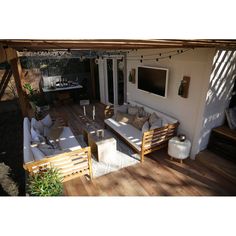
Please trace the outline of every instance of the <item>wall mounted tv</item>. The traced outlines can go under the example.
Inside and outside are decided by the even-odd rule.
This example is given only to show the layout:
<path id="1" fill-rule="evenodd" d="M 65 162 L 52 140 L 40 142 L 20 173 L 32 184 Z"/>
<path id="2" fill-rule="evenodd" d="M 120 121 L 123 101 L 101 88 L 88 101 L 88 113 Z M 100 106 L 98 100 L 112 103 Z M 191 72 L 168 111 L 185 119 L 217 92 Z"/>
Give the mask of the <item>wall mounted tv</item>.
<path id="1" fill-rule="evenodd" d="M 168 69 L 164 68 L 141 66 L 143 67 L 138 67 L 138 89 L 151 93 L 158 95 L 165 98 L 167 97 L 168 77 Z"/>

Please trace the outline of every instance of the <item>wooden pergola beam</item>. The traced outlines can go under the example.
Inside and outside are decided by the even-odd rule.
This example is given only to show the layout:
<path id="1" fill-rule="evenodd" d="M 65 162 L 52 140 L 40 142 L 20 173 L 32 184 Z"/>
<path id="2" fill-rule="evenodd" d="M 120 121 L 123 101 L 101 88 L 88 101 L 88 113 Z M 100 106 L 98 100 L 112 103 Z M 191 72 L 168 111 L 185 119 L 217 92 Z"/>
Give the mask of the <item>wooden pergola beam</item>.
<path id="1" fill-rule="evenodd" d="M 3 96 L 9 82 L 12 75 L 12 71 L 8 69 L 7 69 L 4 74 L 0 83 L 0 101 Z"/>
<path id="2" fill-rule="evenodd" d="M 18 95 L 19 99 L 19 103 L 22 113 L 22 114 L 24 117 L 28 115 L 28 111 L 27 110 L 28 104 L 25 97 L 24 92 L 22 88 L 22 84 L 21 82 L 23 79 L 23 74 L 21 65 L 20 61 L 18 57 L 14 57 L 16 58 L 11 58 L 10 63 L 12 72 L 15 82 Z"/>
<path id="3" fill-rule="evenodd" d="M 93 50 L 91 49 L 100 50 L 104 49 L 109 50 L 117 50 L 121 49 L 126 50 L 132 49 L 165 48 L 179 48 L 183 47 L 188 48 L 197 47 L 220 48 L 232 49 L 236 49 L 236 40 L 183 40 L 134 40 L 120 39 L 112 40 L 104 39 L 106 40 L 99 39 L 97 40 L 0 40 L 0 44 L 4 46 L 11 47 L 17 50 L 21 50 L 25 49 L 32 50 L 60 49 L 76 49 Z"/>

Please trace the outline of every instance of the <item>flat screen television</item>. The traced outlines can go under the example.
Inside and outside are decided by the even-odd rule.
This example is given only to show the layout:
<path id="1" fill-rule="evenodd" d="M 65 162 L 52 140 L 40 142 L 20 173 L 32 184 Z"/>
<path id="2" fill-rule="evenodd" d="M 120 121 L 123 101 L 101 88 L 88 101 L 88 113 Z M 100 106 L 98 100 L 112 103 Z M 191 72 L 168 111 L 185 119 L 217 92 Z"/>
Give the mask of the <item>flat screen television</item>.
<path id="1" fill-rule="evenodd" d="M 141 66 L 143 67 L 138 67 L 138 86 L 137 84 L 138 89 L 151 93 L 158 95 L 165 98 L 167 97 L 168 77 L 168 69 L 164 68 Z"/>

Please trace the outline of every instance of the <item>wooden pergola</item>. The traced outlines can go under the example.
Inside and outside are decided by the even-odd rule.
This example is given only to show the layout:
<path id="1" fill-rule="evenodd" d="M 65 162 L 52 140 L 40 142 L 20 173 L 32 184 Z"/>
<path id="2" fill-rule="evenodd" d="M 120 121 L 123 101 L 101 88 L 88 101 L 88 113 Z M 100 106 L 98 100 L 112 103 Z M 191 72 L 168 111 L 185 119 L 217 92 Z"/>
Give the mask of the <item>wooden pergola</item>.
<path id="1" fill-rule="evenodd" d="M 16 39 L 10 40 L 0 40 L 0 45 L 2 44 L 3 47 L 9 47 L 13 48 L 17 50 L 22 50 L 26 49 L 31 50 L 57 49 L 89 49 L 87 50 L 96 49 L 96 50 L 103 49 L 111 49 L 115 50 L 124 49 L 141 49 L 164 48 L 180 48 L 182 47 L 187 48 L 206 47 L 211 48 L 215 48 L 236 49 L 236 40 L 213 40 L 208 39 L 196 40 L 156 40 L 158 39 L 146 40 L 119 39 L 113 40 L 106 39 L 90 40 L 18 40 Z"/>
<path id="2" fill-rule="evenodd" d="M 1 81 L 0 88 L 3 92 L 7 82 L 12 72 L 16 85 L 17 92 L 19 97 L 19 101 L 21 109 L 23 116 L 27 116 L 27 100 L 23 91 L 21 82 L 24 77 L 21 66 L 19 58 L 19 51 L 29 50 L 27 51 L 48 50 L 52 49 L 55 50 L 65 50 L 69 49 L 86 50 L 120 50 L 143 49 L 171 48 L 212 48 L 230 50 L 236 50 L 236 40 L 214 40 L 209 39 L 195 40 L 156 40 L 158 39 L 146 40 L 118 39 L 112 40 L 108 39 L 78 40 L 31 40 L 5 39 L 0 41 L 0 63 L 8 62 L 10 65 L 10 69 L 6 70 L 4 75 Z"/>

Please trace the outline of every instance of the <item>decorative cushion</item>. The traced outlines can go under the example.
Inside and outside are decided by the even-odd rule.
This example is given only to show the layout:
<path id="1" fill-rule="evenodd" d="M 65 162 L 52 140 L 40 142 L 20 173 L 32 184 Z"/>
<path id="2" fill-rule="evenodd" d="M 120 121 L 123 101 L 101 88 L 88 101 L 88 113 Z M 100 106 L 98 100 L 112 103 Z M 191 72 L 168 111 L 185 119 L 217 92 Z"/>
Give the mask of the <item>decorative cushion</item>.
<path id="1" fill-rule="evenodd" d="M 142 133 L 143 133 L 149 130 L 149 122 L 147 121 L 143 124 L 142 129 Z"/>
<path id="2" fill-rule="evenodd" d="M 42 135 L 44 135 L 44 127 L 41 121 L 38 121 L 34 118 L 32 118 L 31 121 L 31 126 L 35 129 L 33 130 L 40 131 L 38 132 Z"/>
<path id="3" fill-rule="evenodd" d="M 39 143 L 38 148 L 44 155 L 49 156 L 54 155 L 56 149 L 55 149 L 51 146 L 47 144 L 40 144 Z"/>
<path id="4" fill-rule="evenodd" d="M 141 117 L 150 117 L 151 114 L 145 111 L 143 107 L 139 107 L 138 115 Z"/>
<path id="5" fill-rule="evenodd" d="M 45 141 L 44 137 L 43 136 L 39 134 L 40 133 L 35 130 L 33 129 L 35 128 L 31 127 L 31 138 L 33 142 L 41 142 Z"/>
<path id="6" fill-rule="evenodd" d="M 149 121 L 151 127 L 156 121 L 158 121 L 160 119 L 154 111 L 149 118 Z"/>
<path id="7" fill-rule="evenodd" d="M 150 128 L 150 130 L 162 127 L 162 119 L 158 118 L 160 119 L 157 120 L 153 123 L 152 124 Z"/>
<path id="8" fill-rule="evenodd" d="M 121 122 L 128 123 L 132 124 L 135 118 L 135 115 L 132 115 L 124 113 L 117 111 L 116 117 L 116 121 Z"/>
<path id="9" fill-rule="evenodd" d="M 50 139 L 48 140 L 53 140 L 55 141 L 59 139 L 60 135 L 63 130 L 63 126 L 61 126 L 61 122 L 58 120 L 56 120 L 53 125 L 50 129 L 47 136 Z"/>
<path id="10" fill-rule="evenodd" d="M 128 109 L 128 105 L 120 105 L 122 106 L 118 106 L 116 109 L 116 113 L 118 111 L 123 113 L 127 113 Z"/>
<path id="11" fill-rule="evenodd" d="M 230 129 L 236 129 L 236 107 L 232 107 L 234 108 L 229 108 L 225 110 L 227 121 Z"/>
<path id="12" fill-rule="evenodd" d="M 163 117 L 162 120 L 162 126 L 165 126 L 169 124 L 166 118 Z"/>
<path id="13" fill-rule="evenodd" d="M 53 123 L 51 118 L 49 114 L 48 115 L 41 120 L 41 121 L 44 126 L 51 127 Z"/>
<path id="14" fill-rule="evenodd" d="M 50 127 L 44 126 L 43 133 L 44 137 L 47 137 L 50 131 Z"/>
<path id="15" fill-rule="evenodd" d="M 139 117 L 138 114 L 135 116 L 135 118 L 132 124 L 133 126 L 140 130 L 142 130 L 142 128 L 144 124 L 148 119 L 148 117 Z"/>
<path id="16" fill-rule="evenodd" d="M 139 109 L 137 106 L 133 106 L 129 105 L 128 108 L 128 114 L 131 115 L 136 115 L 138 113 Z"/>
<path id="17" fill-rule="evenodd" d="M 35 161 L 37 161 L 43 159 L 45 157 L 44 152 L 43 154 L 41 150 L 40 152 L 40 150 L 36 145 L 32 145 L 34 146 L 31 146 L 31 149 L 34 156 Z"/>

